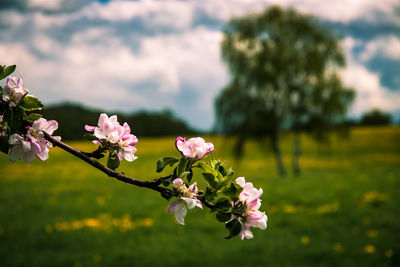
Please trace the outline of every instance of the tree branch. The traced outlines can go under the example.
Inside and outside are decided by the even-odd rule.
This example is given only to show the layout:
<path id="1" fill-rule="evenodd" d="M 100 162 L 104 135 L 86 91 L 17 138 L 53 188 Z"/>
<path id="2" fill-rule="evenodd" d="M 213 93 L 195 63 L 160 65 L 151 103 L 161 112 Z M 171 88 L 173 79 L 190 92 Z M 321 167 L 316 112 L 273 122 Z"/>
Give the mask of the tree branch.
<path id="1" fill-rule="evenodd" d="M 54 145 L 52 146 L 56 146 L 77 157 L 94 167 L 101 171 L 110 177 L 115 178 L 120 181 L 130 184 L 151 189 L 157 191 L 161 193 L 170 189 L 159 186 L 158 179 L 151 181 L 145 181 L 136 179 L 125 175 L 109 168 L 108 168 L 97 161 L 93 159 L 85 153 L 78 150 L 62 142 L 57 140 L 45 132 L 43 132 L 46 139 Z"/>

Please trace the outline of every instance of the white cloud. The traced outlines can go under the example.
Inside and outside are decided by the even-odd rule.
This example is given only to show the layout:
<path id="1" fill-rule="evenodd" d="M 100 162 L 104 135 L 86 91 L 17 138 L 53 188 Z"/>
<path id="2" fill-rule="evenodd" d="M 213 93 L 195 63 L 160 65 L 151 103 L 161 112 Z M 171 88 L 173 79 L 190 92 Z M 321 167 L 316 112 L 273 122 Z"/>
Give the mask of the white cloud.
<path id="1" fill-rule="evenodd" d="M 379 1 L 373 0 L 346 0 L 348 1 L 338 0 L 323 1 L 315 0 L 272 0 L 268 3 L 277 4 L 286 7 L 292 7 L 302 12 L 311 14 L 328 20 L 340 22 L 349 22 L 353 20 L 364 19 L 374 21 L 388 18 L 382 17 L 377 17 L 379 12 L 384 13 L 390 16 L 390 19 L 395 19 L 399 25 L 399 21 L 395 13 L 394 7 L 399 4 L 397 0 L 383 0 Z"/>
<path id="2" fill-rule="evenodd" d="M 341 76 L 345 85 L 355 89 L 356 95 L 354 102 L 350 110 L 350 114 L 354 116 L 359 116 L 365 112 L 375 108 L 389 112 L 400 110 L 400 90 L 390 90 L 382 85 L 380 81 L 380 74 L 369 71 L 363 64 L 364 63 L 353 55 L 352 50 L 363 46 L 363 42 L 359 40 L 350 37 L 346 37 L 342 42 L 342 46 L 346 55 L 347 63 L 347 67 L 341 71 Z M 384 43 L 382 39 L 377 39 L 376 44 L 373 40 L 371 43 L 374 43 L 374 50 L 370 49 L 368 56 L 373 56 L 380 49 L 385 49 L 387 54 L 387 47 L 379 46 Z M 365 50 L 364 54 L 360 57 L 365 59 Z"/>
<path id="3" fill-rule="evenodd" d="M 385 0 L 381 1 L 369 0 L 357 0 L 345 1 L 337 0 L 335 1 L 329 1 L 329 4 L 324 3 L 321 1 L 307 1 L 308 3 L 307 7 L 304 7 L 305 10 L 318 16 L 329 19 L 333 21 L 350 22 L 350 21 L 362 18 L 366 19 L 375 20 L 374 15 L 376 11 L 379 11 L 387 13 L 391 13 L 393 8 L 398 2 L 395 0 Z"/>
<path id="4" fill-rule="evenodd" d="M 224 1 L 206 0 L 200 0 L 198 1 L 194 1 L 197 9 L 203 11 L 207 14 L 212 17 L 220 20 L 225 21 L 229 20 L 231 17 L 244 15 L 250 13 L 259 12 L 265 9 L 272 1 L 266 0 L 228 0 Z"/>
<path id="5" fill-rule="evenodd" d="M 38 34 L 34 36 L 32 41 L 33 45 L 37 50 L 43 54 L 54 54 L 60 52 L 62 52 L 62 47 L 53 39 L 43 34 Z"/>
<path id="6" fill-rule="evenodd" d="M 173 27 L 177 29 L 186 29 L 190 27 L 193 17 L 193 8 L 190 2 L 172 1 L 111 1 L 106 4 L 101 4 L 96 1 L 73 13 L 61 16 L 61 20 L 66 21 L 77 21 L 81 19 L 88 19 L 93 21 L 100 20 L 111 22 L 125 22 L 134 19 L 140 19 L 146 21 L 146 26 L 151 27 Z"/>
<path id="7" fill-rule="evenodd" d="M 371 21 L 382 20 L 388 20 L 393 21 L 400 26 L 400 20 L 395 11 L 394 7 L 399 5 L 398 0 L 346 0 L 348 1 L 338 0 L 323 1 L 317 0 L 229 0 L 225 1 L 205 0 L 201 1 L 195 1 L 197 8 L 204 11 L 213 17 L 226 21 L 233 16 L 238 16 L 252 12 L 259 12 L 270 5 L 279 5 L 283 7 L 292 7 L 302 12 L 314 15 L 331 21 L 342 22 L 349 22 L 360 18 Z M 383 12 L 387 16 L 380 16 Z"/>
<path id="8" fill-rule="evenodd" d="M 400 91 L 391 91 L 381 85 L 379 74 L 368 71 L 363 65 L 353 64 L 355 65 L 348 66 L 341 74 L 344 84 L 354 88 L 356 92 L 356 97 L 351 109 L 351 114 L 358 116 L 365 112 L 375 108 L 389 112 L 400 109 Z"/>
<path id="9" fill-rule="evenodd" d="M 353 64 L 354 62 L 353 53 L 353 49 L 358 47 L 364 43 L 361 40 L 355 39 L 351 37 L 345 37 L 341 42 L 341 47 L 343 50 L 345 54 L 346 58 L 346 60 L 349 64 Z"/>
<path id="10" fill-rule="evenodd" d="M 33 8 L 42 8 L 48 10 L 55 10 L 55 11 L 60 9 L 62 5 L 63 0 L 28 0 L 28 7 Z"/>
<path id="11" fill-rule="evenodd" d="M 360 54 L 360 57 L 361 61 L 366 62 L 370 60 L 372 58 L 377 55 L 380 56 L 384 55 L 385 56 L 392 59 L 400 59 L 400 39 L 393 35 L 382 37 L 381 38 L 368 42 L 365 46 L 365 47 L 364 51 Z"/>
<path id="12" fill-rule="evenodd" d="M 12 10 L 8 10 L 0 12 L 0 19 L 1 23 L 6 25 L 15 27 L 19 27 L 23 25 L 25 21 L 25 17 L 20 13 L 16 11 Z"/>

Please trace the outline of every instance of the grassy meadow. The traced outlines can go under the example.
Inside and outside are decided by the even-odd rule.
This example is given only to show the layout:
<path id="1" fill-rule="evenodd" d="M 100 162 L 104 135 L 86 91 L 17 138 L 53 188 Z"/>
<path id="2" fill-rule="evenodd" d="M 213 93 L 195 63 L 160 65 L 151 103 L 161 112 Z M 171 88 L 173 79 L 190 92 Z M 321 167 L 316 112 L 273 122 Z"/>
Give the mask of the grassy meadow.
<path id="1" fill-rule="evenodd" d="M 267 230 L 253 229 L 254 239 L 242 241 L 238 239 L 224 240 L 227 233 L 222 223 L 216 221 L 213 214 L 197 209 L 189 210 L 183 226 L 177 224 L 173 215 L 167 213 L 168 202 L 160 197 L 156 192 L 131 186 L 112 179 L 78 159 L 57 148 L 51 149 L 49 161 L 43 162 L 36 159 L 32 164 L 25 164 L 22 160 L 12 164 L 4 154 L 0 155 L 0 266 L 254 266 L 400 266 L 400 127 L 354 128 L 348 140 L 333 137 L 329 145 L 320 145 L 303 135 L 302 140 L 301 177 L 288 176 L 284 179 L 277 177 L 274 159 L 265 147 L 253 142 L 247 144 L 245 157 L 239 162 L 231 158 L 231 141 L 217 137 L 208 137 L 215 145 L 216 149 L 212 156 L 224 159 L 235 169 L 237 176 L 242 176 L 264 190 L 262 210 L 266 211 L 269 219 Z M 123 163 L 119 169 L 131 176 L 143 179 L 156 179 L 155 164 L 160 156 L 177 155 L 174 145 L 175 137 L 165 138 L 139 138 L 137 159 L 134 163 Z M 282 146 L 286 167 L 291 165 L 292 136 L 288 134 L 282 137 Z M 96 147 L 88 142 L 71 142 L 73 146 L 86 151 L 92 150 Z"/>

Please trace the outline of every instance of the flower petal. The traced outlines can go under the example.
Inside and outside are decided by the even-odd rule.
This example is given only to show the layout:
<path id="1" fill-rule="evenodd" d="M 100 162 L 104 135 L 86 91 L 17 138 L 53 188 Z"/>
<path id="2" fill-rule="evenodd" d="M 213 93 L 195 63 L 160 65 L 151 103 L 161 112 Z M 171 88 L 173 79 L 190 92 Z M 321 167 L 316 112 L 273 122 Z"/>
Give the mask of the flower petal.
<path id="1" fill-rule="evenodd" d="M 195 198 L 181 197 L 182 200 L 185 201 L 189 209 L 192 209 L 197 206 L 198 207 L 202 209 L 203 207 L 201 201 Z"/>
<path id="2" fill-rule="evenodd" d="M 9 144 L 12 145 L 20 144 L 21 142 L 22 139 L 23 141 L 23 137 L 18 134 L 12 134 L 9 138 Z"/>
<path id="3" fill-rule="evenodd" d="M 12 162 L 14 162 L 22 157 L 23 152 L 22 145 L 20 144 L 12 147 L 11 148 L 9 152 L 9 160 Z"/>
<path id="4" fill-rule="evenodd" d="M 35 156 L 34 152 L 32 151 L 26 151 L 28 152 L 24 152 L 23 155 L 23 159 L 26 163 L 30 163 L 34 160 Z"/>
<path id="5" fill-rule="evenodd" d="M 96 128 L 98 127 L 94 126 L 85 125 L 85 129 L 86 131 L 93 132 L 95 129 Z"/>
<path id="6" fill-rule="evenodd" d="M 122 154 L 123 158 L 128 161 L 131 162 L 137 159 L 139 157 L 134 156 L 134 154 L 133 153 L 125 152 L 125 150 Z"/>
<path id="7" fill-rule="evenodd" d="M 187 213 L 185 202 L 179 200 L 174 202 L 173 202 L 169 205 L 168 210 L 169 213 L 175 213 L 175 217 L 178 223 L 182 225 L 184 225 L 184 219 Z"/>
<path id="8" fill-rule="evenodd" d="M 54 131 L 58 129 L 58 122 L 54 120 L 50 120 L 49 122 L 48 120 L 46 127 L 42 130 L 44 131 L 50 135 L 51 135 L 55 132 Z"/>
<path id="9" fill-rule="evenodd" d="M 245 178 L 243 177 L 238 177 L 235 181 L 236 183 L 242 187 L 244 187 L 245 183 Z"/>
<path id="10" fill-rule="evenodd" d="M 104 133 L 100 128 L 96 127 L 94 131 L 94 136 L 95 136 L 100 139 L 106 139 L 106 137 Z"/>
<path id="11" fill-rule="evenodd" d="M 214 147 L 213 143 L 209 142 L 207 144 L 206 142 L 207 148 L 207 153 L 212 153 L 210 152 L 214 151 Z"/>
<path id="12" fill-rule="evenodd" d="M 98 122 L 98 127 L 102 128 L 105 123 L 108 119 L 108 116 L 104 113 L 100 114 L 100 116 Z"/>

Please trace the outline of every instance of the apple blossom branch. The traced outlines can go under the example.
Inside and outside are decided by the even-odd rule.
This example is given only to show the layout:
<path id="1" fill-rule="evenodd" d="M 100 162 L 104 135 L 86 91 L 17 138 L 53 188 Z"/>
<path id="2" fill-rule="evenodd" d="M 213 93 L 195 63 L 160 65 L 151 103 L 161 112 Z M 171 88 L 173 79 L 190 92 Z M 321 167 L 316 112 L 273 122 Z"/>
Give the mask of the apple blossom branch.
<path id="1" fill-rule="evenodd" d="M 54 120 L 47 120 L 35 112 L 43 107 L 39 99 L 29 94 L 25 88 L 21 76 L 7 78 L 6 85 L 0 88 L 0 151 L 8 155 L 10 160 L 14 162 L 22 158 L 26 163 L 30 163 L 36 158 L 45 161 L 49 156 L 49 147 L 56 146 L 84 161 L 109 176 L 122 182 L 156 191 L 160 193 L 162 197 L 168 200 L 175 198 L 168 206 L 168 213 L 174 213 L 177 222 L 183 225 L 188 209 L 208 207 L 215 214 L 218 221 L 224 223 L 229 232 L 228 238 L 237 236 L 241 239 L 254 237 L 249 227 L 267 229 L 267 217 L 265 212 L 260 211 L 262 190 L 254 188 L 253 184 L 245 181 L 244 177 L 234 178 L 234 170 L 226 167 L 224 162 L 213 158 L 210 153 L 214 150 L 214 145 L 200 137 L 191 138 L 187 140 L 181 137 L 176 138 L 175 145 L 181 157 L 166 156 L 159 159 L 156 165 L 156 172 L 160 173 L 166 168 L 170 168 L 170 175 L 149 181 L 136 179 L 116 171 L 123 159 L 129 162 L 136 160 L 137 144 L 138 138 L 131 133 L 130 126 L 125 122 L 122 126 L 118 121 L 116 115 L 100 114 L 97 126 L 84 125 L 87 132 L 84 136 L 99 147 L 93 152 L 86 152 L 80 151 L 62 142 L 60 136 L 51 136 L 58 127 L 58 123 Z M 192 182 L 193 178 L 198 179 L 194 175 L 194 170 L 199 171 L 203 177 L 206 185 L 205 190 L 198 190 L 197 181 Z M 4 67 L 0 65 L 0 80 L 4 79 L 15 70 L 15 66 Z M 104 165 L 97 160 L 102 158 L 108 153 L 107 164 Z"/>

